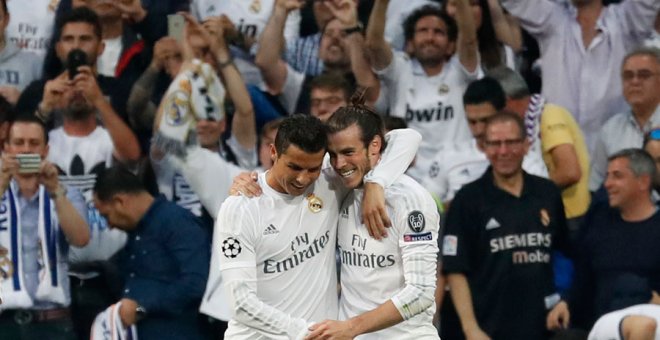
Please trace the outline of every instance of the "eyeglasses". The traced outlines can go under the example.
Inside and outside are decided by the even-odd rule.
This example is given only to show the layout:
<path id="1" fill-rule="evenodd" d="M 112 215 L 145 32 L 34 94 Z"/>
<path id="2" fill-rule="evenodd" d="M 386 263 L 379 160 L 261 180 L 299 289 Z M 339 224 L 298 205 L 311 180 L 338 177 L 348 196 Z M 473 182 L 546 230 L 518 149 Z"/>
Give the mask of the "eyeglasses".
<path id="1" fill-rule="evenodd" d="M 501 148 L 503 145 L 509 148 L 520 146 L 524 140 L 524 138 L 521 138 L 517 139 L 495 140 L 488 140 L 484 141 L 485 146 L 489 148 Z"/>
<path id="2" fill-rule="evenodd" d="M 640 81 L 644 81 L 649 79 L 654 76 L 657 75 L 657 72 L 653 72 L 647 69 L 643 69 L 641 70 L 634 71 L 630 70 L 624 71 L 622 73 L 622 79 L 625 81 L 631 81 L 635 78 L 639 79 Z"/>

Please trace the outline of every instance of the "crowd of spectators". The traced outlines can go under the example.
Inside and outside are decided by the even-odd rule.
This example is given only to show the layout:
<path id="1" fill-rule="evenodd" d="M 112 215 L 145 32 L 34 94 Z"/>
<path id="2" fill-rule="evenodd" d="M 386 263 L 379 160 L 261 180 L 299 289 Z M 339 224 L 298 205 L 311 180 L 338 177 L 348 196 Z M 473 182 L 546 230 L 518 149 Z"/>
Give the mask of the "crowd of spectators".
<path id="1" fill-rule="evenodd" d="M 221 339 L 233 314 L 231 297 L 218 292 L 221 280 L 211 251 L 215 219 L 237 176 L 248 171 L 265 172 L 273 166 L 272 147 L 282 120 L 299 112 L 327 122 L 360 88 L 367 106 L 384 117 L 387 130 L 409 127 L 423 136 L 416 157 L 406 172 L 434 196 L 440 217 L 435 326 L 443 339 L 586 339 L 591 328 L 596 339 L 660 339 L 660 311 L 648 305 L 660 304 L 660 223 L 660 38 L 660 0 L 249 0 L 0 0 L 0 189 L 0 339 L 88 339 L 116 309 L 121 322 L 143 339 Z M 29 155 L 37 155 L 40 162 L 30 168 Z"/>

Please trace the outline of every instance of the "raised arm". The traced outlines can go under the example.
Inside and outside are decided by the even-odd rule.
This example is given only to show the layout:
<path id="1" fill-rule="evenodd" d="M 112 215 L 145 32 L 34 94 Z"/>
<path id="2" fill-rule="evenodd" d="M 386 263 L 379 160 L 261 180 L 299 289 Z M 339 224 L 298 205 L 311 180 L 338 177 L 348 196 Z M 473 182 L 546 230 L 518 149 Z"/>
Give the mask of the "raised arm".
<path id="1" fill-rule="evenodd" d="M 366 33 L 366 50 L 372 67 L 376 70 L 381 70 L 386 68 L 392 62 L 393 54 L 390 46 L 386 41 L 384 36 L 386 16 L 386 11 L 390 0 L 376 0 L 369 19 L 369 22 Z"/>
<path id="2" fill-rule="evenodd" d="M 260 37 L 258 50 L 255 59 L 255 63 L 260 70 L 269 91 L 273 94 L 278 94 L 281 92 L 287 77 L 287 67 L 286 63 L 282 57 L 282 51 L 284 47 L 284 30 L 287 18 L 291 11 L 300 9 L 304 4 L 305 0 L 277 0 L 272 14 Z"/>
<path id="3" fill-rule="evenodd" d="M 515 52 L 519 52 L 522 48 L 522 32 L 518 22 L 515 18 L 505 14 L 500 4 L 499 0 L 488 0 L 488 4 L 490 12 L 492 25 L 493 25 L 497 39 L 502 43 L 512 48 Z"/>
<path id="4" fill-rule="evenodd" d="M 380 83 L 371 69 L 371 65 L 366 55 L 366 51 L 364 47 L 365 39 L 359 26 L 361 25 L 358 20 L 357 3 L 353 0 L 335 0 L 326 2 L 326 6 L 330 9 L 334 17 L 340 21 L 344 30 L 349 30 L 346 42 L 348 46 L 349 54 L 351 62 L 351 69 L 356 79 L 358 86 L 368 88 L 366 101 L 373 104 L 378 98 Z"/>
<path id="5" fill-rule="evenodd" d="M 98 110 L 103 125 L 107 130 L 112 140 L 114 148 L 114 154 L 117 159 L 124 162 L 128 162 L 137 161 L 140 156 L 140 148 L 136 136 L 128 126 L 119 116 L 112 107 L 110 103 L 104 97 L 92 72 L 92 69 L 88 66 L 80 66 L 79 73 L 73 80 L 75 88 L 83 93 L 87 100 Z"/>
<path id="6" fill-rule="evenodd" d="M 458 27 L 457 48 L 457 52 L 460 62 L 467 71 L 472 73 L 477 69 L 479 61 L 478 52 L 478 43 L 474 18 L 470 8 L 469 0 L 456 0 L 456 20 Z"/>
<path id="7" fill-rule="evenodd" d="M 255 117 L 254 111 L 250 97 L 244 82 L 238 70 L 232 60 L 231 55 L 225 40 L 223 31 L 222 20 L 220 17 L 210 17 L 203 24 L 203 28 L 209 33 L 211 42 L 211 47 L 220 69 L 219 72 L 229 96 L 234 104 L 235 112 L 232 123 L 232 134 L 243 148 L 250 149 L 255 149 L 257 140 Z"/>

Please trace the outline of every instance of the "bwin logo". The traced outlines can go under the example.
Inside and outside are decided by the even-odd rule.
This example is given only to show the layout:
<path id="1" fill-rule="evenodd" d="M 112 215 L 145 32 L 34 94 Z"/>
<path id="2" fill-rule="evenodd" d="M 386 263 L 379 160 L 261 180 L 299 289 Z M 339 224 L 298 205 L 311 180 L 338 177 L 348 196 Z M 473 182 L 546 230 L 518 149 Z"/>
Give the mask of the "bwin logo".
<path id="1" fill-rule="evenodd" d="M 433 121 L 450 120 L 454 118 L 454 109 L 452 105 L 444 106 L 442 102 L 438 102 L 438 106 L 433 108 L 416 109 L 416 110 L 411 109 L 408 104 L 406 108 L 406 113 L 405 117 L 406 121 L 424 121 L 429 122 Z"/>
<path id="2" fill-rule="evenodd" d="M 425 226 L 425 219 L 423 213 L 419 211 L 412 211 L 408 216 L 408 225 L 411 230 L 416 233 L 419 233 L 424 230 Z"/>

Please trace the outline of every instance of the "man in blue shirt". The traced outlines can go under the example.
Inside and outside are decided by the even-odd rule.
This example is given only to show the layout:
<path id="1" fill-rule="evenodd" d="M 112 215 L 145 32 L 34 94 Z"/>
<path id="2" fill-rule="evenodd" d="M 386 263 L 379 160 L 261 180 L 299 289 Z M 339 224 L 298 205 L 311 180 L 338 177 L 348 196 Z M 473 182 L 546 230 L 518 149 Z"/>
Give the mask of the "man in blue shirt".
<path id="1" fill-rule="evenodd" d="M 86 246 L 91 236 L 84 216 L 85 204 L 81 193 L 73 188 L 67 188 L 59 181 L 56 166 L 46 160 L 48 152 L 47 138 L 43 124 L 33 116 L 23 116 L 15 119 L 11 126 L 4 147 L 0 169 L 0 192 L 2 196 L 0 203 L 0 292 L 2 312 L 0 319 L 1 339 L 75 339 L 71 320 L 67 254 L 70 245 L 79 247 Z"/>
<path id="2" fill-rule="evenodd" d="M 94 203 L 98 210 L 107 220 L 110 226 L 127 232 L 129 239 L 119 258 L 120 266 L 125 282 L 119 315 L 124 326 L 137 325 L 138 337 L 142 339 L 197 339 L 204 338 L 203 332 L 199 329 L 197 320 L 199 303 L 203 295 L 208 275 L 210 257 L 209 240 L 199 220 L 187 210 L 161 197 L 152 197 L 137 177 L 125 169 L 115 167 L 108 170 L 99 177 L 94 187 Z"/>

